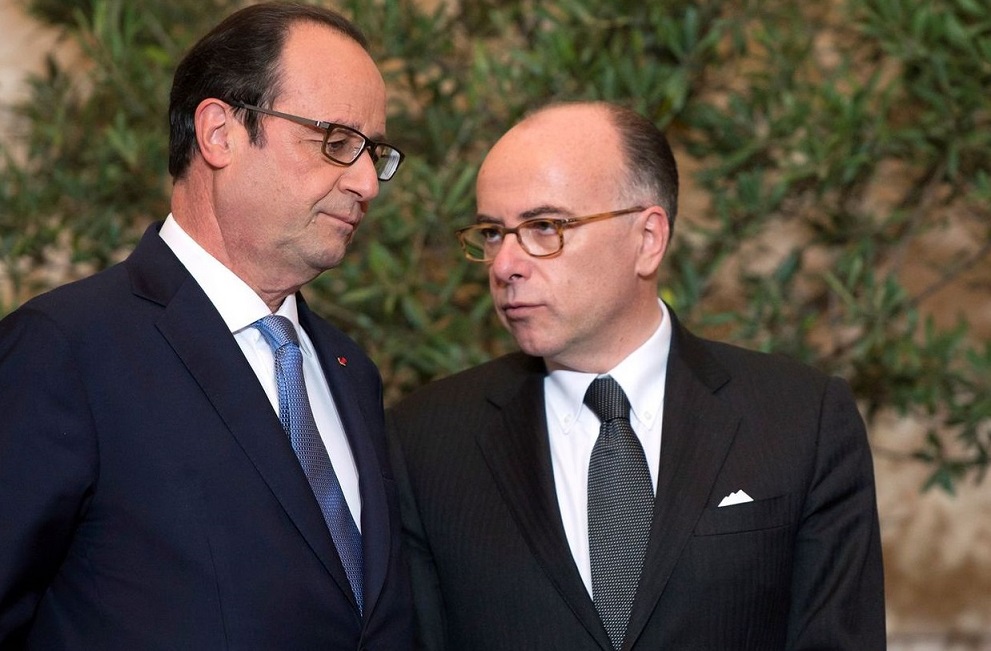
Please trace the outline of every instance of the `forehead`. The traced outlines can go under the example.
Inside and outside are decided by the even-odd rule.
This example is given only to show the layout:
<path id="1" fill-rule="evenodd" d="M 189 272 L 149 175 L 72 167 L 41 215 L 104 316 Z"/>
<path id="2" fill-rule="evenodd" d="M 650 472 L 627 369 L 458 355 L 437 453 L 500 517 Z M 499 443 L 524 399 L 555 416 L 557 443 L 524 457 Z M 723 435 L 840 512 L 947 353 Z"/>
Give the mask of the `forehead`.
<path id="1" fill-rule="evenodd" d="M 583 212 L 613 209 L 621 178 L 622 162 L 618 135 L 603 109 L 580 106 L 552 109 L 532 116 L 512 129 L 496 143 L 484 160 L 479 172 L 476 191 L 479 213 L 502 218 L 521 214 L 537 206 L 554 205 L 568 211 Z"/>
<path id="2" fill-rule="evenodd" d="M 279 65 L 281 76 L 281 93 L 275 101 L 276 107 L 308 117 L 341 123 L 363 131 L 370 136 L 381 135 L 385 128 L 386 93 L 383 79 L 370 55 L 357 43 L 334 29 L 317 23 L 301 22 L 291 27 L 284 46 Z"/>

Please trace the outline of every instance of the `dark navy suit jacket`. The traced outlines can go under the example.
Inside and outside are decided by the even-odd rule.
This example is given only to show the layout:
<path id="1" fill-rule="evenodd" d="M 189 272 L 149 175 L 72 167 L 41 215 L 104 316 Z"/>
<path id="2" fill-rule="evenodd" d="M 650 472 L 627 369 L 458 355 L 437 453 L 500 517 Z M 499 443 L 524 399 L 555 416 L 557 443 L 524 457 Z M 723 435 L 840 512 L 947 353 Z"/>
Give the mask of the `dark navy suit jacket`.
<path id="1" fill-rule="evenodd" d="M 315 344 L 359 469 L 365 568 L 365 617 L 361 617 L 318 505 L 269 400 L 217 310 L 152 227 L 128 260 L 94 276 L 34 298 L 0 322 L 0 648 L 53 649 L 406 649 L 410 645 L 411 617 L 408 582 L 400 560 L 398 502 L 386 455 L 379 373 L 355 343 L 300 304 L 300 323 Z"/>
<path id="2" fill-rule="evenodd" d="M 672 311 L 673 340 L 667 370 L 658 484 L 650 541 L 623 648 L 627 650 L 756 651 L 877 651 L 885 648 L 883 576 L 872 462 L 862 419 L 846 383 L 786 359 L 699 339 L 680 326 Z M 606 651 L 612 647 L 571 555 L 556 498 L 543 400 L 544 363 L 518 352 L 427 386 L 388 412 L 395 440 L 396 464 L 423 648 L 482 651 Z M 754 501 L 720 508 L 723 498 L 743 489 Z"/>

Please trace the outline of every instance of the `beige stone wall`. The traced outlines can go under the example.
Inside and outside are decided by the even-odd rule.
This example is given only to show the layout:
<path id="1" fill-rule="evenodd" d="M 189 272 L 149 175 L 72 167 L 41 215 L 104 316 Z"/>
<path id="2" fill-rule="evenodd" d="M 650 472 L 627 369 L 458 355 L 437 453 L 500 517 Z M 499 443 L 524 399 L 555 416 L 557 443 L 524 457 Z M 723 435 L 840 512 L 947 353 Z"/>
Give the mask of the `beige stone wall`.
<path id="1" fill-rule="evenodd" d="M 936 491 L 921 495 L 919 489 L 927 470 L 898 456 L 918 445 L 924 432 L 919 424 L 890 417 L 874 428 L 878 491 L 887 578 L 890 648 L 894 651 L 991 651 L 991 484 L 962 486 L 958 495 L 952 497 Z M 58 45 L 57 36 L 24 15 L 17 0 L 0 0 L 0 105 L 5 105 L 26 97 L 22 80 L 27 73 L 40 70 L 45 54 Z M 947 289 L 933 301 L 933 310 L 952 321 L 960 305 L 969 306 L 968 314 L 981 336 L 991 336 L 991 304 L 976 303 L 961 292 L 967 291 L 963 284 L 960 289 Z M 6 111 L 0 106 L 0 138 L 8 138 L 14 133 Z M 972 273 L 973 278 L 991 278 L 991 264 L 986 264 Z"/>
<path id="2" fill-rule="evenodd" d="M 6 106 L 26 97 L 26 90 L 22 82 L 25 73 L 41 71 L 45 54 L 56 46 L 57 34 L 41 26 L 24 14 L 17 0 L 0 0 L 0 137 L 5 137 L 9 135 L 11 127 Z"/>
<path id="3" fill-rule="evenodd" d="M 889 639 L 893 650 L 915 651 L 944 650 L 991 651 L 991 487 L 988 483 L 962 486 L 955 497 L 937 489 L 921 495 L 918 489 L 927 476 L 927 468 L 901 459 L 896 454 L 911 450 L 919 444 L 925 432 L 919 424 L 891 417 L 883 420 L 873 430 L 882 538 L 884 543 Z"/>

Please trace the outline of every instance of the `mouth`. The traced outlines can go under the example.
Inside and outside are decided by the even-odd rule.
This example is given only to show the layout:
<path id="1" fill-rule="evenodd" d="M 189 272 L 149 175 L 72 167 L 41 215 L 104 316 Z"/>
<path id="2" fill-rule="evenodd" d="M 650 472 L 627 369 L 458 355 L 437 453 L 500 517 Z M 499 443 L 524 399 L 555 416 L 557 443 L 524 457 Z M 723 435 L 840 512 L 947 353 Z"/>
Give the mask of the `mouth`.
<path id="1" fill-rule="evenodd" d="M 516 302 L 502 304 L 499 309 L 508 319 L 518 319 L 527 317 L 539 308 L 539 304 Z"/>
<path id="2" fill-rule="evenodd" d="M 317 217 L 323 217 L 342 224 L 348 226 L 349 235 L 353 235 L 361 221 L 363 216 L 361 212 L 349 213 L 336 213 L 320 211 Z"/>
<path id="3" fill-rule="evenodd" d="M 357 227 L 361 220 L 361 214 L 356 215 L 346 214 L 342 215 L 338 214 L 327 214 L 332 218 L 347 224 L 353 228 L 357 228 Z"/>

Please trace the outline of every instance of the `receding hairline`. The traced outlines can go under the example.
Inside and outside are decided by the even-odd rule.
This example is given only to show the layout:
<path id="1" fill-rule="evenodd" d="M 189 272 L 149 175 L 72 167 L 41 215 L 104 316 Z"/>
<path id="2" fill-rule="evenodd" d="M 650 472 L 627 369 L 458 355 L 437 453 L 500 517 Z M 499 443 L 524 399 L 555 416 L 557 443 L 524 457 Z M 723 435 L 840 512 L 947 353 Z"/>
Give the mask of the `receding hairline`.
<path id="1" fill-rule="evenodd" d="M 517 129 L 524 130 L 539 126 L 542 121 L 550 116 L 574 117 L 576 124 L 601 119 L 614 137 L 621 163 L 618 189 L 632 201 L 649 201 L 660 204 L 667 212 L 669 221 L 673 227 L 677 209 L 678 182 L 677 173 L 677 164 L 665 135 L 644 116 L 633 109 L 622 104 L 601 100 L 556 100 L 535 108 L 525 114 L 503 137 Z M 645 135 L 649 135 L 652 145 L 660 146 L 657 158 L 651 157 L 651 164 L 644 169 L 635 152 L 636 145 Z M 658 172 L 657 176 L 649 172 Z"/>

